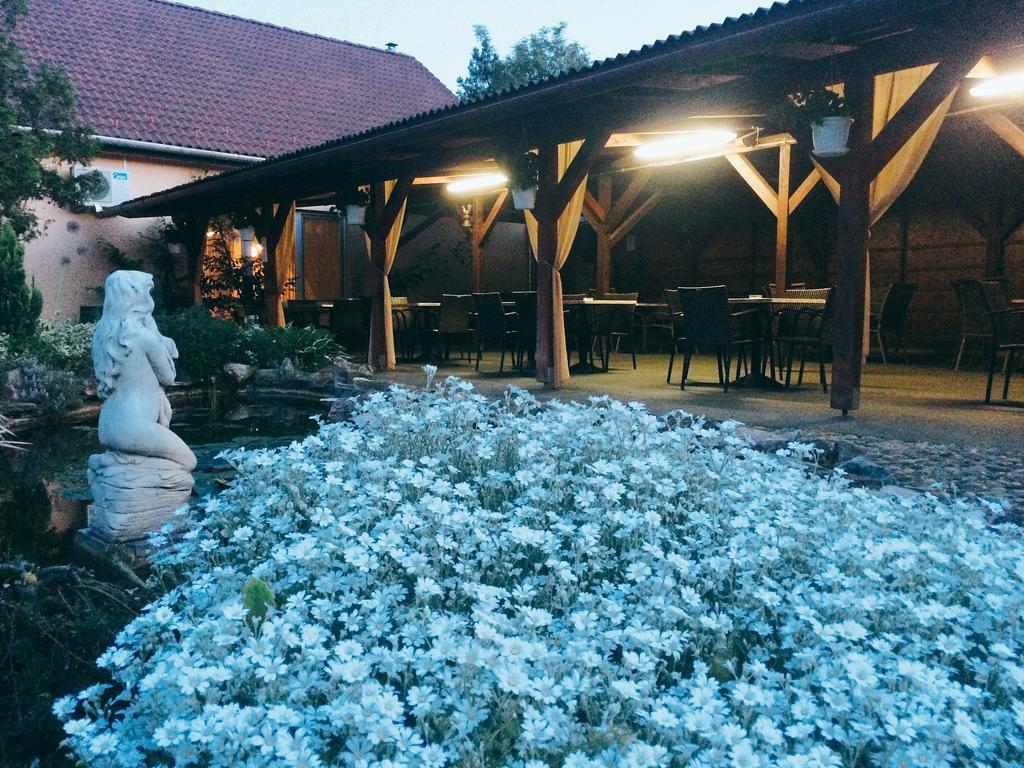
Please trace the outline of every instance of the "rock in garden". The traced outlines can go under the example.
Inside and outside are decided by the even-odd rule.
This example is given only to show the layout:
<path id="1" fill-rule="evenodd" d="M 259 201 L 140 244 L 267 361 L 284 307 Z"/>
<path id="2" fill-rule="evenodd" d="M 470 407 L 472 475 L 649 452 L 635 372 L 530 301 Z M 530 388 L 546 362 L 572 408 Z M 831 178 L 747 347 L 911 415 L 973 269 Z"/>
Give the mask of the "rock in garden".
<path id="1" fill-rule="evenodd" d="M 799 430 L 770 431 L 753 427 L 743 426 L 736 428 L 734 435 L 747 439 L 755 450 L 766 452 L 773 452 L 777 450 L 786 448 L 791 442 L 799 440 L 800 434 Z"/>
<path id="2" fill-rule="evenodd" d="M 255 376 L 257 370 L 255 366 L 239 363 L 228 363 L 223 366 L 224 372 L 229 380 L 233 382 L 237 385 L 243 385 Z"/>
<path id="3" fill-rule="evenodd" d="M 188 501 L 193 487 L 193 476 L 179 464 L 166 459 L 109 451 L 90 456 L 88 464 L 88 478 L 94 499 L 88 513 L 88 526 L 93 533 L 108 541 L 120 543 L 140 540 L 172 518 L 174 512 Z"/>
<path id="4" fill-rule="evenodd" d="M 376 391 L 385 391 L 390 388 L 390 383 L 385 381 L 380 381 L 368 378 L 360 377 L 355 377 L 352 382 L 353 386 L 359 391 L 363 392 Z"/>
<path id="5" fill-rule="evenodd" d="M 344 357 L 335 358 L 332 364 L 332 373 L 336 387 L 346 384 L 350 384 L 356 377 L 367 378 L 372 378 L 372 370 L 367 365 L 354 362 Z"/>
<path id="6" fill-rule="evenodd" d="M 891 473 L 885 468 L 875 463 L 863 456 L 856 456 L 841 463 L 838 468 L 850 475 L 882 483 L 886 483 L 891 478 Z"/>
<path id="7" fill-rule="evenodd" d="M 7 372 L 4 383 L 3 394 L 4 398 L 13 401 L 38 401 L 47 395 L 38 369 L 42 367 L 37 363 L 31 361 L 24 366 L 13 369 Z"/>

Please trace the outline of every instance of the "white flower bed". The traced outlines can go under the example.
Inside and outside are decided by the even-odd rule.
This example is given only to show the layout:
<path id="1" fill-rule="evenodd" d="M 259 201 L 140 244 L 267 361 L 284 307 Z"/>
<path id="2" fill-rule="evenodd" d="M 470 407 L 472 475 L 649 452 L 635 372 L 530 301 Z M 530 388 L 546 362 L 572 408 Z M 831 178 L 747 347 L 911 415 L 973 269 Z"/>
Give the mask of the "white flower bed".
<path id="1" fill-rule="evenodd" d="M 436 393 L 391 392 L 372 396 L 353 425 L 337 424 L 285 449 L 234 452 L 239 478 L 226 492 L 196 505 L 183 522 L 192 531 L 165 558 L 183 582 L 129 625 L 101 660 L 116 682 L 56 703 L 76 755 L 90 766 L 566 766 L 1011 766 L 1024 762 L 1024 545 L 1019 528 L 988 529 L 975 511 L 928 497 L 888 498 L 807 473 L 798 444 L 780 456 L 756 454 L 728 431 L 670 428 L 638 406 L 605 400 L 540 408 L 526 393 L 515 391 L 493 404 L 451 379 Z M 261 623 L 243 609 L 242 587 L 252 577 L 268 582 L 278 602 Z"/>

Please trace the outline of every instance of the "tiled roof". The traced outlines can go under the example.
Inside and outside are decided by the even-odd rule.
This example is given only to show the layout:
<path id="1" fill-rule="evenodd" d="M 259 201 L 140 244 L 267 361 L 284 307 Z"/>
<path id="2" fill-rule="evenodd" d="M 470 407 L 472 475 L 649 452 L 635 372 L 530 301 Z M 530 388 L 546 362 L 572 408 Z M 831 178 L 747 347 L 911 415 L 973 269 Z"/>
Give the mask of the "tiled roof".
<path id="1" fill-rule="evenodd" d="M 160 0 L 30 0 L 28 12 L 18 20 L 14 35 L 31 65 L 47 59 L 65 68 L 75 85 L 80 117 L 101 135 L 258 156 L 278 155 L 456 103 L 450 91 L 413 57 Z"/>

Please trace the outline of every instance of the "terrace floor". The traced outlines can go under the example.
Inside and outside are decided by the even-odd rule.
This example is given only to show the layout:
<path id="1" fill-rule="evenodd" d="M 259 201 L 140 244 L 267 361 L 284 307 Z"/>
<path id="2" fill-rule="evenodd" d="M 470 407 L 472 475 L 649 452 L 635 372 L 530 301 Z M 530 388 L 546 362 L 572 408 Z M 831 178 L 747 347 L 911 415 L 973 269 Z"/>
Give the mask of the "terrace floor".
<path id="1" fill-rule="evenodd" d="M 455 375 L 471 382 L 484 395 L 499 396 L 509 384 L 527 389 L 540 399 L 555 398 L 581 400 L 594 395 L 607 395 L 622 401 L 640 400 L 655 414 L 678 409 L 717 420 L 730 419 L 770 430 L 799 430 L 802 438 L 842 442 L 891 471 L 895 483 L 926 490 L 934 481 L 953 493 L 1005 499 L 1019 516 L 1024 512 L 1024 377 L 1018 373 L 1011 382 L 1010 405 L 983 403 L 986 374 L 978 370 L 952 371 L 948 362 L 900 364 L 869 362 L 863 374 L 860 409 L 845 417 L 828 407 L 828 397 L 817 384 L 817 368 L 809 365 L 802 387 L 770 391 L 733 388 L 725 394 L 720 387 L 690 386 L 680 391 L 678 361 L 673 375 L 674 385 L 665 384 L 668 355 L 654 354 L 638 355 L 638 370 L 632 370 L 628 353 L 613 355 L 609 372 L 573 376 L 562 391 L 545 390 L 531 375 L 515 371 L 498 374 L 498 356 L 492 352 L 484 356 L 479 373 L 453 352 L 451 361 L 439 363 L 438 376 Z M 405 363 L 382 377 L 399 383 L 423 386 L 422 364 Z M 690 377 L 699 381 L 717 381 L 714 358 L 695 356 Z M 993 393 L 1001 395 L 1001 377 Z"/>

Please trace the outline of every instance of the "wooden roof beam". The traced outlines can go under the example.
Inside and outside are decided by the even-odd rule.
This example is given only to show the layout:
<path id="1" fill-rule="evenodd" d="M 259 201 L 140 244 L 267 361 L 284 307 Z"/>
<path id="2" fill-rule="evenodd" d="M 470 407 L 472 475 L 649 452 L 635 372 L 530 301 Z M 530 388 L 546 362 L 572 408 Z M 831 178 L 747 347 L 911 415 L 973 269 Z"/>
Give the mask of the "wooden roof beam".
<path id="1" fill-rule="evenodd" d="M 620 223 L 615 228 L 610 231 L 608 235 L 611 246 L 613 247 L 619 242 L 660 202 L 663 196 L 663 192 L 659 190 L 655 190 Z"/>
<path id="2" fill-rule="evenodd" d="M 729 154 L 724 157 L 739 174 L 758 197 L 775 216 L 778 208 L 778 197 L 775 190 L 745 155 Z"/>
<path id="3" fill-rule="evenodd" d="M 1024 130 L 1005 115 L 997 112 L 985 111 L 972 112 L 973 117 L 986 126 L 1020 155 L 1024 156 Z"/>

